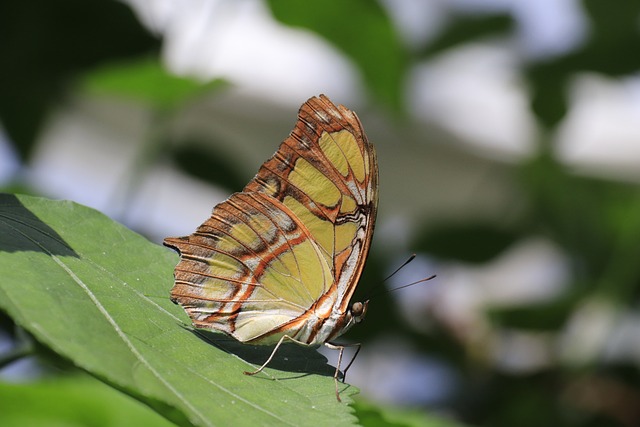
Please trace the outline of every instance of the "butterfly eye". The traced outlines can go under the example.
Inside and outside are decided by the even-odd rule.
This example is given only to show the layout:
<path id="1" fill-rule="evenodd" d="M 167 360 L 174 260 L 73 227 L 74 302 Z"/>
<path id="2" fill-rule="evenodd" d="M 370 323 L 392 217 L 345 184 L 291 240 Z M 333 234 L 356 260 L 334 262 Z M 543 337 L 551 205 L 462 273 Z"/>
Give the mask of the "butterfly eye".
<path id="1" fill-rule="evenodd" d="M 356 302 L 352 305 L 351 310 L 351 312 L 352 316 L 357 318 L 358 317 L 362 316 L 364 312 L 364 306 L 362 302 Z"/>

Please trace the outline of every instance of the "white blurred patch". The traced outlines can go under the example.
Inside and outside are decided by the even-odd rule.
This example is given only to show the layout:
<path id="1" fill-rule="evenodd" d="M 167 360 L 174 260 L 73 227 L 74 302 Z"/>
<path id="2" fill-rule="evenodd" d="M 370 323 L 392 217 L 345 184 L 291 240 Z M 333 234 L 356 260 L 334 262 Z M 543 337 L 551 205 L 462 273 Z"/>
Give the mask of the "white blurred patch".
<path id="1" fill-rule="evenodd" d="M 151 239 L 157 242 L 161 242 L 163 238 L 170 236 L 182 236 L 190 234 L 210 216 L 213 207 L 227 198 L 229 193 L 210 184 L 190 177 L 168 166 L 155 168 L 146 175 L 132 204 L 128 207 L 127 224 L 131 227 L 138 230 L 144 230 Z"/>
<path id="2" fill-rule="evenodd" d="M 419 119 L 434 121 L 461 139 L 477 152 L 508 160 L 518 160 L 533 153 L 536 134 L 536 124 L 531 114 L 524 85 L 515 69 L 514 59 L 506 49 L 496 46 L 477 44 L 469 44 L 450 51 L 415 68 L 409 79 L 407 96 L 414 116 Z"/>
<path id="3" fill-rule="evenodd" d="M 276 22 L 263 2 L 256 0 L 231 1 L 223 0 L 166 0 L 160 3 L 135 0 L 130 0 L 141 18 L 164 37 L 163 54 L 169 68 L 181 75 L 197 76 L 202 79 L 224 78 L 253 96 L 265 96 L 272 99 L 289 101 L 296 104 L 314 94 L 324 93 L 348 99 L 358 99 L 362 92 L 358 74 L 348 60 L 332 46 L 311 32 L 287 27 Z"/>
<path id="4" fill-rule="evenodd" d="M 640 315 L 633 310 L 622 311 L 618 303 L 601 297 L 592 297 L 580 304 L 573 313 L 558 337 L 557 350 L 562 360 L 569 365 L 576 366 L 591 364 L 598 361 L 637 363 L 640 358 Z"/>
<path id="5" fill-rule="evenodd" d="M 106 105 L 85 105 L 81 108 L 61 110 L 50 120 L 32 157 L 30 168 L 29 180 L 37 190 L 50 197 L 70 199 L 102 211 L 111 216 L 118 215 L 122 207 L 117 205 L 118 195 L 134 167 L 135 157 L 139 146 L 147 131 L 148 119 L 147 113 L 137 108 L 110 108 L 114 106 Z"/>
<path id="6" fill-rule="evenodd" d="M 558 129 L 557 136 L 557 154 L 562 161 L 583 173 L 607 178 L 640 181 L 640 75 L 623 79 L 610 79 L 594 74 L 584 74 L 573 81 L 571 92 L 569 113 Z"/>
<path id="7" fill-rule="evenodd" d="M 41 142 L 34 153 L 28 178 L 30 183 L 39 191 L 53 198 L 65 198 L 92 207 L 133 228 L 144 232 L 158 243 L 168 235 L 184 235 L 190 233 L 210 216 L 213 206 L 228 196 L 228 192 L 211 185 L 184 175 L 165 164 L 154 165 L 151 169 L 146 169 L 138 176 L 134 175 L 138 168 L 149 166 L 137 164 L 144 161 L 143 142 L 147 137 L 149 118 L 144 112 L 130 105 L 118 104 L 119 108 L 108 102 L 98 102 L 81 109 L 73 109 L 60 112 L 50 123 Z"/>
<path id="8" fill-rule="evenodd" d="M 414 351 L 405 341 L 398 338 L 387 336 L 366 344 L 361 350 L 356 360 L 347 373 L 347 382 L 360 388 L 364 394 L 376 400 L 393 404 L 414 405 L 426 405 L 435 406 L 450 398 L 456 386 L 457 379 L 454 371 L 444 363 Z M 328 349 L 323 346 L 319 351 L 328 358 L 330 364 L 334 366 L 337 361 L 337 351 Z M 349 361 L 350 357 L 345 356 L 345 360 Z"/>
<path id="9" fill-rule="evenodd" d="M 531 1 L 509 0 L 513 12 L 519 23 L 519 33 L 518 42 L 528 57 L 534 58 L 547 57 L 561 55 L 574 49 L 584 42 L 588 34 L 588 19 L 585 15 L 583 7 L 579 0 L 541 0 Z"/>
<path id="10" fill-rule="evenodd" d="M 494 364 L 502 371 L 518 374 L 533 372 L 552 366 L 555 361 L 555 354 L 554 350 L 555 338 L 553 334 L 549 333 L 544 333 L 514 330 L 497 331 L 493 336 L 491 350 L 491 357 Z"/>
<path id="11" fill-rule="evenodd" d="M 26 356 L 16 360 L 11 363 L 3 365 L 0 371 L 0 381 L 13 383 L 26 382 L 40 378 L 45 373 L 41 365 L 35 356 Z M 28 345 L 30 338 L 26 337 L 26 332 L 18 329 L 18 336 L 25 335 L 23 339 L 18 338 L 17 341 L 6 332 L 0 330 L 0 356 L 6 357 L 14 352 L 20 352 L 21 348 L 17 348 L 18 342 L 23 343 L 19 345 Z"/>
<path id="12" fill-rule="evenodd" d="M 523 51 L 526 56 L 533 57 L 547 57 L 564 53 L 573 49 L 585 39 L 587 31 L 587 21 L 580 0 L 539 0 L 533 1 L 511 0 L 450 0 L 446 2 L 449 7 L 468 12 L 483 13 L 511 13 L 517 22 L 516 40 L 519 50 Z"/>
<path id="13" fill-rule="evenodd" d="M 394 292 L 405 320 L 417 330 L 427 334 L 432 329 L 434 318 L 443 325 L 459 340 L 477 353 L 475 357 L 490 361 L 502 370 L 524 372 L 538 369 L 551 363 L 553 355 L 553 343 L 549 335 L 513 330 L 495 330 L 485 315 L 487 309 L 493 307 L 511 307 L 548 301 L 565 291 L 570 272 L 567 260 L 560 250 L 550 242 L 541 238 L 532 238 L 515 244 L 492 262 L 478 266 L 462 264 L 436 264 L 424 257 L 419 257 L 392 279 L 393 286 L 410 283 L 426 272 L 438 274 L 436 278 L 431 281 Z"/>
<path id="14" fill-rule="evenodd" d="M 418 49 L 424 47 L 425 43 L 440 30 L 444 23 L 445 6 L 441 2 L 435 1 L 393 0 L 382 0 L 381 4 L 385 9 L 393 23 L 396 31 L 407 46 L 411 49 Z"/>
<path id="15" fill-rule="evenodd" d="M 478 266 L 462 264 L 434 265 L 420 257 L 393 278 L 393 287 L 422 278 L 415 275 L 415 271 L 435 273 L 438 277 L 431 281 L 394 292 L 407 320 L 416 325 L 424 325 L 423 319 L 426 311 L 433 310 L 433 314 L 446 323 L 453 325 L 462 332 L 478 328 L 482 323 L 483 312 L 486 307 L 510 307 L 520 305 L 527 305 L 550 300 L 565 291 L 569 275 L 569 268 L 565 257 L 560 250 L 550 242 L 541 238 L 532 238 L 515 244 L 492 262 Z M 413 276 L 408 278 L 409 270 Z"/>
<path id="16" fill-rule="evenodd" d="M 624 361 L 637 362 L 640 358 L 640 316 L 632 311 L 621 311 L 619 305 L 604 298 L 593 297 L 582 302 L 574 312 L 561 333 L 558 343 L 558 352 L 566 363 L 572 365 L 580 365 L 592 363 L 597 360 Z"/>
<path id="17" fill-rule="evenodd" d="M 609 334 L 613 329 L 619 315 L 618 309 L 610 303 L 602 299 L 591 299 L 584 302 L 573 312 L 558 341 L 560 357 L 570 365 L 579 365 L 592 362 L 604 347 Z"/>
<path id="18" fill-rule="evenodd" d="M 17 154 L 10 143 L 4 130 L 0 125 L 0 185 L 7 183 L 16 178 L 16 174 L 20 171 L 20 162 Z"/>
<path id="19" fill-rule="evenodd" d="M 568 261 L 561 250 L 551 242 L 542 238 L 530 238 L 516 243 L 497 258 L 488 264 L 477 267 L 468 268 L 470 273 L 474 276 L 476 285 L 481 288 L 482 300 L 485 305 L 506 307 L 523 304 L 527 305 L 550 300 L 563 293 L 566 289 L 570 273 Z"/>
<path id="20" fill-rule="evenodd" d="M 637 364 L 640 359 L 640 314 L 633 310 L 621 313 L 620 314 L 615 330 L 610 331 L 602 356 L 605 359 L 609 361 L 630 361 Z"/>

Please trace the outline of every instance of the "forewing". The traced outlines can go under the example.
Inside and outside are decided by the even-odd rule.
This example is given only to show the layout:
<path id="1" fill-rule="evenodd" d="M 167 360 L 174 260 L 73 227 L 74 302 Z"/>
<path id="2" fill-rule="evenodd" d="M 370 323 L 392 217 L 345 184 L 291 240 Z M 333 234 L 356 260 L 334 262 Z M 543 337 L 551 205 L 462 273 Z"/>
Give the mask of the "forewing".
<path id="1" fill-rule="evenodd" d="M 265 193 L 281 201 L 300 219 L 316 242 L 331 269 L 337 293 L 337 302 L 344 313 L 354 291 L 368 253 L 373 233 L 378 201 L 378 171 L 375 150 L 368 141 L 361 124 L 355 113 L 342 106 L 335 106 L 325 95 L 309 99 L 301 108 L 295 128 L 271 159 L 265 162 L 254 179 L 245 187 L 244 191 Z"/>

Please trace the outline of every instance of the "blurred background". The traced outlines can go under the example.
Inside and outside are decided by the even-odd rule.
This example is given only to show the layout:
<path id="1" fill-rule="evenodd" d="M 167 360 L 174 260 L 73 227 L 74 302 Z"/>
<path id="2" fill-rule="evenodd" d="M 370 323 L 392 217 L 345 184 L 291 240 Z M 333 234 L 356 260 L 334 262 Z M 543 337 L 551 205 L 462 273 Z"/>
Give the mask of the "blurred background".
<path id="1" fill-rule="evenodd" d="M 364 345 L 346 380 L 362 389 L 361 402 L 405 408 L 479 426 L 640 426 L 640 32 L 640 0 L 623 0 L 612 4 L 596 0 L 407 0 L 298 2 L 291 0 L 158 0 L 154 1 L 2 0 L 0 10 L 0 190 L 73 200 L 94 207 L 158 243 L 168 235 L 187 235 L 208 217 L 213 206 L 244 186 L 293 128 L 298 108 L 307 98 L 321 93 L 357 112 L 378 153 L 380 172 L 380 207 L 371 254 L 356 297 L 374 294 L 366 320 L 344 338 Z M 46 370 L 44 360 L 15 356 L 22 337 L 7 318 L 2 318 L 0 334 L 0 380 L 24 381 Z M 394 288 L 436 273 L 435 280 L 392 292 L 380 292 L 380 287 Z M 415 252 L 419 257 L 382 285 L 383 278 Z"/>

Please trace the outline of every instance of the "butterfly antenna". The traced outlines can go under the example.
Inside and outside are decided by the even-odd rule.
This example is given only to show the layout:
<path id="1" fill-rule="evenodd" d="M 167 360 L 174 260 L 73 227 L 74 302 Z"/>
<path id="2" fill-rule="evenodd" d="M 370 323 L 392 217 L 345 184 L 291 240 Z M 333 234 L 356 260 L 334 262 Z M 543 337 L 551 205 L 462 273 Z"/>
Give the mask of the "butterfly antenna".
<path id="1" fill-rule="evenodd" d="M 434 274 L 430 276 L 411 283 L 394 288 L 388 291 L 391 292 L 396 291 L 405 288 L 434 279 L 434 278 L 438 276 Z"/>
<path id="2" fill-rule="evenodd" d="M 387 281 L 389 279 L 395 275 L 397 273 L 404 267 L 416 258 L 416 254 L 414 253 L 401 265 L 398 268 L 385 278 L 384 277 L 383 282 Z"/>
<path id="3" fill-rule="evenodd" d="M 428 277 L 415 281 L 411 283 L 407 284 L 391 289 L 387 290 L 385 289 L 380 292 L 377 292 L 373 294 L 370 294 L 370 298 L 373 297 L 387 293 L 393 292 L 401 289 L 405 288 L 434 279 L 436 276 L 435 274 Z"/>
<path id="4" fill-rule="evenodd" d="M 414 253 L 405 261 L 397 268 L 390 274 L 374 287 L 370 289 L 365 299 L 365 300 L 369 300 L 372 296 L 379 295 L 390 291 L 386 290 L 380 291 L 377 290 L 382 287 L 384 283 L 398 273 L 399 271 L 416 258 L 416 254 Z M 377 291 L 379 292 L 373 292 Z M 407 286 L 409 285 L 404 285 Z"/>

